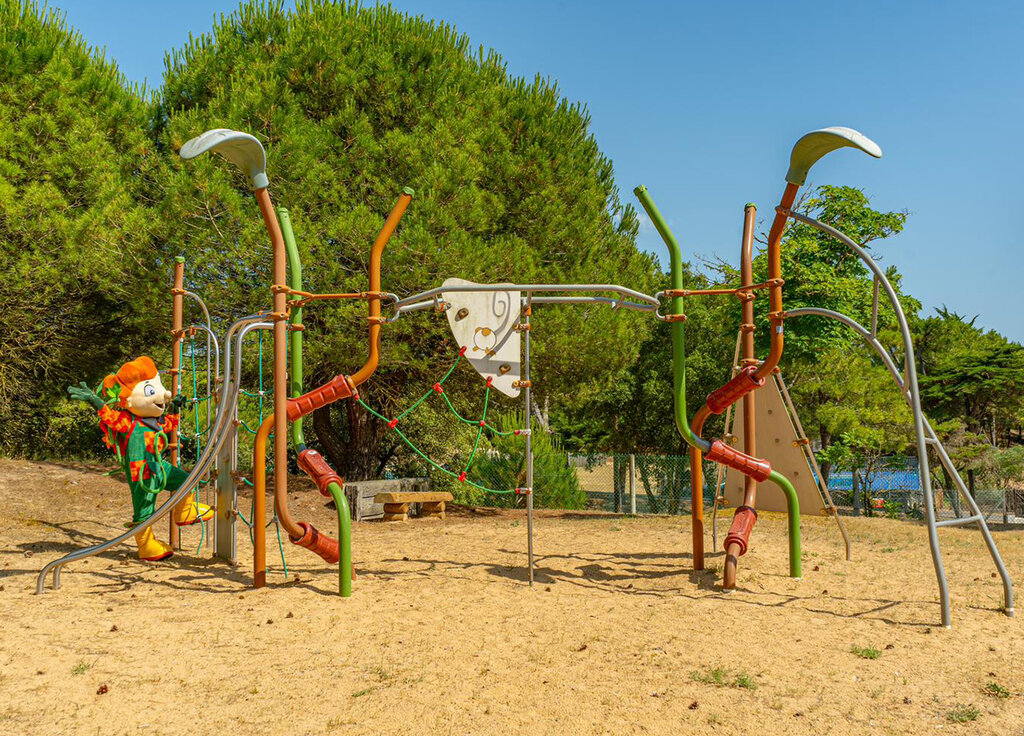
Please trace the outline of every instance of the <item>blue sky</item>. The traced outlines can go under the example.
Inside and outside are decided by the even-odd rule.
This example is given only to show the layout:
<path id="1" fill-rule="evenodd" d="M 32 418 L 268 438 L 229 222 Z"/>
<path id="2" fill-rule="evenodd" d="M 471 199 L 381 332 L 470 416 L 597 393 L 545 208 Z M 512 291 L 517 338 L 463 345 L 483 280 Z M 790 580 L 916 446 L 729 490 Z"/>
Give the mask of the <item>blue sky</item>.
<path id="1" fill-rule="evenodd" d="M 514 75 L 552 77 L 569 99 L 586 102 L 600 148 L 612 159 L 624 200 L 636 184 L 646 184 L 690 256 L 737 259 L 743 204 L 752 200 L 766 221 L 780 194 L 791 145 L 803 132 L 832 124 L 857 128 L 880 144 L 885 156 L 877 161 L 849 150 L 832 154 L 812 171 L 812 184 L 847 184 L 863 188 L 877 208 L 910 211 L 906 231 L 878 247 L 886 264 L 896 264 L 905 277 L 904 287 L 931 309 L 944 305 L 1018 341 L 1024 341 L 1020 283 L 1024 273 L 1024 241 L 1018 219 L 1024 206 L 1020 183 L 1024 170 L 1024 54 L 1021 50 L 1024 2 L 798 2 L 673 2 L 397 0 L 391 4 L 410 13 L 448 21 L 477 44 L 498 50 Z M 131 80 L 161 84 L 164 52 L 211 28 L 214 15 L 234 10 L 238 2 L 181 0 L 165 4 L 103 0 L 58 0 L 54 2 L 91 43 L 105 48 Z M 639 245 L 664 257 L 665 250 L 651 227 L 644 227 Z"/>

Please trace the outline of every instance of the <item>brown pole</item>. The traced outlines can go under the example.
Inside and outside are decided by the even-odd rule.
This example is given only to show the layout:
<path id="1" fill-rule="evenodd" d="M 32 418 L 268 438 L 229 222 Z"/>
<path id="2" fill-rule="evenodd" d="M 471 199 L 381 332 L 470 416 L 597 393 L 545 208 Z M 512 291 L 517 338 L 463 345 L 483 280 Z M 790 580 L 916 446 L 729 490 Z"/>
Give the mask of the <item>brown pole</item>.
<path id="1" fill-rule="evenodd" d="M 693 566 L 695 571 L 700 571 L 704 569 L 704 525 L 702 453 L 700 449 L 691 445 L 689 449 L 689 455 L 691 474 L 691 514 L 692 536 Z M 697 437 L 701 436 L 704 424 L 711 412 L 706 404 L 696 412 L 691 424 L 691 430 Z"/>
<path id="2" fill-rule="evenodd" d="M 172 330 L 171 381 L 171 388 L 172 398 L 177 394 L 180 375 L 181 344 L 183 339 L 184 258 L 179 256 L 175 260 L 173 276 L 172 299 Z M 176 429 L 171 432 L 169 439 L 170 459 L 171 464 L 177 466 L 179 462 L 179 433 Z M 169 518 L 169 545 L 176 550 L 180 544 L 179 528 L 174 521 L 175 515 L 171 514 Z"/>
<path id="3" fill-rule="evenodd" d="M 273 400 L 274 412 L 273 416 L 275 480 L 275 495 L 287 495 L 287 413 L 286 408 L 288 397 L 287 364 L 287 295 L 286 291 L 287 271 L 285 244 L 268 190 L 264 187 L 253 191 L 270 237 L 273 250 L 273 274 L 272 281 L 273 313 Z M 254 513 L 253 523 L 254 543 L 254 587 L 263 587 L 266 582 L 266 559 L 265 518 Z M 256 488 L 256 504 L 265 507 L 265 498 L 259 498 L 266 490 Z M 261 442 L 257 436 L 257 445 Z"/>
<path id="4" fill-rule="evenodd" d="M 741 253 L 741 287 L 753 284 L 753 234 L 756 215 L 756 206 L 748 203 L 745 209 Z M 758 362 L 755 356 L 753 292 L 746 292 L 743 297 L 741 330 L 742 334 L 742 366 L 756 366 Z M 744 452 L 751 457 L 756 456 L 756 426 L 755 411 L 756 405 L 755 392 L 751 391 L 743 396 L 744 424 Z M 723 589 L 734 589 L 736 584 L 736 576 L 739 554 L 738 544 L 727 545 L 723 579 Z M 748 475 L 744 475 L 744 496 L 743 505 L 755 508 L 757 487 L 756 479 Z"/>

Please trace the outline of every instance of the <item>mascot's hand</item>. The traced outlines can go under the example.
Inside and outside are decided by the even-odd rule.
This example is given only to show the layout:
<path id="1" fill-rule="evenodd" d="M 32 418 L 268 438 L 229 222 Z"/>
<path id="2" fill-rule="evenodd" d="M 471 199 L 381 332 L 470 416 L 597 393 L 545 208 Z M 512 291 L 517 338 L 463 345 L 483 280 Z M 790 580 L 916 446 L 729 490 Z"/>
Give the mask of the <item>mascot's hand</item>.
<path id="1" fill-rule="evenodd" d="M 83 380 L 78 387 L 72 386 L 68 386 L 68 392 L 71 398 L 89 403 L 97 411 L 105 405 L 104 401 L 89 388 L 87 384 Z"/>
<path id="2" fill-rule="evenodd" d="M 182 407 L 188 403 L 188 397 L 183 393 L 179 393 L 174 396 L 170 403 L 166 413 L 169 415 L 179 414 Z"/>

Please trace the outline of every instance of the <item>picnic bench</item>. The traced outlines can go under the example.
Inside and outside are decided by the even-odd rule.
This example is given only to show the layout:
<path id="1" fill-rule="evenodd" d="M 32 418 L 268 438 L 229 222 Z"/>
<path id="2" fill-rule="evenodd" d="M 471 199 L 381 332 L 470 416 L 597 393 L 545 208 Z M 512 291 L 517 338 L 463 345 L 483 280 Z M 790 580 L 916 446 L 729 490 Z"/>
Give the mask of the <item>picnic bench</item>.
<path id="1" fill-rule="evenodd" d="M 374 502 L 384 504 L 383 521 L 407 521 L 410 502 L 419 504 L 419 516 L 424 517 L 445 519 L 445 503 L 453 500 L 452 494 L 447 492 L 385 492 L 374 495 Z"/>

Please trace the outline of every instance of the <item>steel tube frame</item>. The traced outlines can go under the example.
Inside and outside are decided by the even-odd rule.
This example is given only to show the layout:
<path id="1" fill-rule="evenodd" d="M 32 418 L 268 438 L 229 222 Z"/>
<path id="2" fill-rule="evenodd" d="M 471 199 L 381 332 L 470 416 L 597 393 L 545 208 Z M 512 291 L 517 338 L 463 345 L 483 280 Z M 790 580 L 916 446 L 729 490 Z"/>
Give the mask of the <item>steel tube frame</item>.
<path id="1" fill-rule="evenodd" d="M 896 316 L 903 342 L 905 372 L 902 378 L 896 365 L 874 334 L 846 315 L 831 310 L 809 307 L 790 310 L 786 316 L 816 315 L 836 319 L 858 332 L 878 353 L 910 405 L 913 420 L 922 489 L 925 496 L 925 508 L 930 548 L 939 591 L 942 614 L 942 625 L 947 628 L 951 626 L 951 611 L 949 591 L 938 539 L 933 496 L 927 453 L 927 443 L 932 441 L 943 465 L 950 469 L 952 464 L 923 414 L 916 371 L 916 363 L 909 326 L 896 292 L 880 267 L 863 248 L 842 232 L 813 218 L 782 208 L 782 213 L 833 237 L 847 246 L 867 265 L 884 291 Z M 1012 582 L 984 520 L 977 523 L 1004 585 L 1004 610 L 1008 616 L 1013 616 Z M 976 516 L 980 513 L 975 501 L 966 490 L 954 469 L 953 475 L 957 480 L 958 488 Z"/>
<path id="2" fill-rule="evenodd" d="M 525 284 L 499 283 L 493 284 L 456 285 L 437 287 L 399 299 L 394 305 L 398 310 L 418 302 L 429 299 L 438 296 L 444 293 L 494 291 L 518 291 L 529 294 L 540 292 L 613 292 L 651 305 L 657 308 L 661 304 L 655 297 L 619 285 L 609 284 Z"/>

